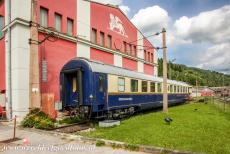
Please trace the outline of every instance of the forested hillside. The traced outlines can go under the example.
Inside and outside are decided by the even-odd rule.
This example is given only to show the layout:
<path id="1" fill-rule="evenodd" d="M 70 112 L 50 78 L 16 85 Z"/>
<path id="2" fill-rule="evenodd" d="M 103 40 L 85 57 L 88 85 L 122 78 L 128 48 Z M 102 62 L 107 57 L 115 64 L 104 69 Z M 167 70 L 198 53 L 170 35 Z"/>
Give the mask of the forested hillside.
<path id="1" fill-rule="evenodd" d="M 199 86 L 208 86 L 210 87 L 223 86 L 223 84 L 226 86 L 230 86 L 230 75 L 225 75 L 222 73 L 217 72 L 208 70 L 198 69 L 200 68 L 189 67 L 180 64 L 168 63 L 168 78 L 175 80 L 178 80 L 186 82 L 191 84 L 192 85 L 196 85 L 196 78 Z M 158 74 L 159 76 L 163 76 L 162 67 L 163 69 L 162 64 L 163 60 L 162 59 L 158 59 L 159 68 L 158 70 Z"/>

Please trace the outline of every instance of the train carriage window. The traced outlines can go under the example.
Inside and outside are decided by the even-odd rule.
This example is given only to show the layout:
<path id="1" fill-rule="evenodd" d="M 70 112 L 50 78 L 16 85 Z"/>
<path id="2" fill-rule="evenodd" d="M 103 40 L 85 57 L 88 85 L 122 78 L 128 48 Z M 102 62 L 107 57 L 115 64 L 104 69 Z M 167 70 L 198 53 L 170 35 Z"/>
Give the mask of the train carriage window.
<path id="1" fill-rule="evenodd" d="M 176 85 L 173 85 L 174 89 L 174 93 L 178 92 L 176 90 Z"/>
<path id="2" fill-rule="evenodd" d="M 157 83 L 157 86 L 158 92 L 162 92 L 162 84 L 161 83 Z"/>
<path id="3" fill-rule="evenodd" d="M 173 85 L 170 85 L 170 92 L 173 93 Z"/>
<path id="4" fill-rule="evenodd" d="M 120 77 L 118 79 L 118 91 L 120 92 L 124 92 L 125 90 L 125 79 Z"/>
<path id="5" fill-rule="evenodd" d="M 155 82 L 150 82 L 150 92 L 155 92 Z"/>
<path id="6" fill-rule="evenodd" d="M 179 94 L 180 91 L 179 86 L 177 86 L 177 91 Z"/>
<path id="7" fill-rule="evenodd" d="M 99 88 L 99 92 L 103 92 L 103 82 L 104 78 L 102 76 L 99 76 L 98 80 L 99 79 L 98 83 L 100 85 L 98 86 Z"/>
<path id="8" fill-rule="evenodd" d="M 138 92 L 138 80 L 131 79 L 131 92 Z"/>
<path id="9" fill-rule="evenodd" d="M 77 90 L 77 79 L 78 78 L 74 77 L 72 83 L 72 92 L 76 92 Z"/>
<path id="10" fill-rule="evenodd" d="M 142 92 L 147 92 L 147 81 L 142 81 Z"/>

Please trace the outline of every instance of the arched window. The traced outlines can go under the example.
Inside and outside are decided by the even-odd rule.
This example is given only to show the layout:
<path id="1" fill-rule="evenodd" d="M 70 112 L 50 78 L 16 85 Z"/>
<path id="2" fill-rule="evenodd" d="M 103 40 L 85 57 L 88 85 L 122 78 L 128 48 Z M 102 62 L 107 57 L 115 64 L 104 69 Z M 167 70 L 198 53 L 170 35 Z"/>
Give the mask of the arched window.
<path id="1" fill-rule="evenodd" d="M 2 30 L 4 27 L 4 17 L 2 16 L 0 16 L 0 39 L 3 38 L 4 34 L 2 31 Z"/>

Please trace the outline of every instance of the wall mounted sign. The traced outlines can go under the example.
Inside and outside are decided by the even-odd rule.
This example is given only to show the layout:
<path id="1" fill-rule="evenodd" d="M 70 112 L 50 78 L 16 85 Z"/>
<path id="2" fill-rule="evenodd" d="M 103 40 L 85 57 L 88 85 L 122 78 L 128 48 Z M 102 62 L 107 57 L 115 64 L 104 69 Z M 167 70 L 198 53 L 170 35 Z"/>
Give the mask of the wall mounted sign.
<path id="1" fill-rule="evenodd" d="M 110 14 L 110 16 L 109 29 L 120 34 L 121 35 L 127 37 L 123 24 L 119 17 L 116 16 L 112 14 Z"/>

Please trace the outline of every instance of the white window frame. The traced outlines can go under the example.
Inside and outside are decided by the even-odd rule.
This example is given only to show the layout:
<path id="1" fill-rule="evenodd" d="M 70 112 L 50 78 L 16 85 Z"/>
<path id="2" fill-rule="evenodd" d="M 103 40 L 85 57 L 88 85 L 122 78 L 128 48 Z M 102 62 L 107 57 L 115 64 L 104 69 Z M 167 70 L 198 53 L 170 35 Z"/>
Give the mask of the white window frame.
<path id="1" fill-rule="evenodd" d="M 125 92 L 125 78 L 119 77 L 118 78 L 118 91 L 121 92 Z"/>
<path id="2" fill-rule="evenodd" d="M 44 27 L 48 27 L 48 9 L 41 7 L 40 10 L 40 25 Z"/>

